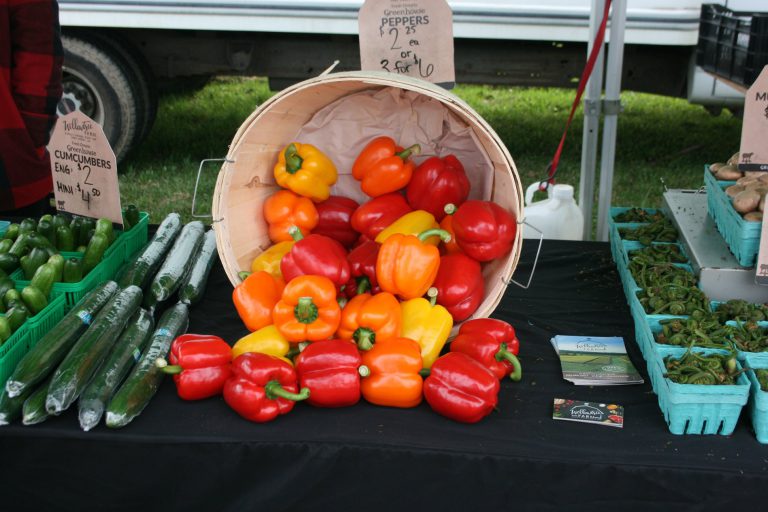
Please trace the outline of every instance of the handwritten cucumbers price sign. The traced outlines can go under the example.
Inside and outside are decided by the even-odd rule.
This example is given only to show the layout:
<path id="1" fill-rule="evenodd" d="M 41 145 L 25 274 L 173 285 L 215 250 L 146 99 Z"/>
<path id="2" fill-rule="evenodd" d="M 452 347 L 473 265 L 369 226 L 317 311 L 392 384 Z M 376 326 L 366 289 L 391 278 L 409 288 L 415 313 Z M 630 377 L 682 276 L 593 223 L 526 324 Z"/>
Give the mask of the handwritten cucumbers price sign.
<path id="1" fill-rule="evenodd" d="M 360 9 L 358 21 L 360 37 L 361 69 L 385 71 L 422 79 L 448 87 L 452 87 L 455 80 L 452 21 L 452 11 L 445 0 L 367 0 Z"/>
<path id="2" fill-rule="evenodd" d="M 97 218 L 106 218 L 122 225 L 122 219 L 116 159 L 107 139 L 100 125 L 79 111 L 74 111 L 58 119 L 48 147 L 51 158 L 51 168 L 57 210 L 74 214 Z"/>

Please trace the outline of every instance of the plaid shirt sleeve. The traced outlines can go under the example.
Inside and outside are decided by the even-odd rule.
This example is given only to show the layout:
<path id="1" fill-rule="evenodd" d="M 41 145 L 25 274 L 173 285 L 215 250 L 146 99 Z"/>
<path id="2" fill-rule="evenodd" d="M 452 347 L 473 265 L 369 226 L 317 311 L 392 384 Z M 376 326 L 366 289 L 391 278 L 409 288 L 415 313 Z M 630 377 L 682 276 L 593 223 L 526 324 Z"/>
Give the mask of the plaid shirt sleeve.
<path id="1" fill-rule="evenodd" d="M 54 0 L 0 0 L 0 113 L 0 210 L 24 207 L 45 197 L 52 189 L 49 158 L 45 148 L 56 119 L 56 107 L 62 92 L 61 70 L 63 58 L 58 17 L 58 3 Z"/>

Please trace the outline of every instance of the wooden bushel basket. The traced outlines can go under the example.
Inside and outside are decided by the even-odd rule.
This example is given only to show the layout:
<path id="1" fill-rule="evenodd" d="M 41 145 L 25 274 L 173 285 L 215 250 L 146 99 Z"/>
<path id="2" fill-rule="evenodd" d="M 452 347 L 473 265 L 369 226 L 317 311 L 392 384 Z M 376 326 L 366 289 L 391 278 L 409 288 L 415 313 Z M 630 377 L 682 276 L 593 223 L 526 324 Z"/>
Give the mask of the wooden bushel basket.
<path id="1" fill-rule="evenodd" d="M 485 186 L 473 188 L 469 198 L 493 200 L 511 212 L 518 221 L 523 218 L 523 192 L 518 173 L 510 154 L 494 131 L 470 106 L 454 95 L 428 82 L 385 73 L 369 72 L 346 72 L 326 75 L 304 81 L 278 93 L 258 107 L 242 125 L 234 137 L 226 160 L 219 173 L 213 197 L 212 212 L 219 254 L 224 268 L 233 286 L 240 282 L 238 271 L 249 270 L 252 260 L 272 244 L 262 213 L 263 202 L 278 189 L 272 174 L 279 151 L 292 141 L 305 142 L 300 133 L 317 112 L 331 105 L 337 105 L 355 94 L 373 94 L 386 89 L 385 93 L 399 94 L 425 101 L 447 111 L 452 126 L 465 129 L 486 165 L 465 169 L 470 178 L 481 178 Z M 500 301 L 518 263 L 522 244 L 522 226 L 518 225 L 517 233 L 511 250 L 506 256 L 483 265 L 485 296 L 480 306 L 471 318 L 488 317 Z M 339 180 L 331 194 L 349 195 L 353 185 L 358 194 L 354 199 L 362 203 L 365 198 L 351 174 L 351 169 L 338 166 Z M 332 151 L 319 144 L 315 144 L 333 159 L 343 150 L 346 161 L 353 161 L 363 146 L 337 141 L 328 141 L 337 148 Z M 400 143 L 411 144 L 398 138 L 400 134 L 383 131 L 375 135 L 389 135 Z M 455 153 L 460 160 L 466 155 Z"/>

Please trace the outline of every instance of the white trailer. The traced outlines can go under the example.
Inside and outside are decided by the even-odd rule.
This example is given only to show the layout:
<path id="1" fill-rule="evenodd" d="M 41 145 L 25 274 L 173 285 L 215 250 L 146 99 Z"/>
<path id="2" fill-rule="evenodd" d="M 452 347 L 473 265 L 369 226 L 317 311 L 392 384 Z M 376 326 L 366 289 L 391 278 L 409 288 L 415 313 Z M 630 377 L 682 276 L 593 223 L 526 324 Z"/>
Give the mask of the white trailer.
<path id="1" fill-rule="evenodd" d="M 360 69 L 357 16 L 362 0 L 59 0 L 65 55 L 65 94 L 61 104 L 63 111 L 77 107 L 102 124 L 119 160 L 146 136 L 152 126 L 157 106 L 157 84 L 168 78 L 202 81 L 216 74 L 239 74 L 269 77 L 270 87 L 277 89 L 315 75 L 339 59 L 338 71 Z M 464 83 L 573 87 L 580 76 L 585 59 L 591 0 L 449 0 L 454 20 L 456 82 Z M 628 0 L 622 88 L 681 97 L 716 108 L 741 104 L 743 96 L 695 68 L 695 58 L 701 1 Z M 735 10 L 757 9 L 762 0 L 722 1 Z"/>

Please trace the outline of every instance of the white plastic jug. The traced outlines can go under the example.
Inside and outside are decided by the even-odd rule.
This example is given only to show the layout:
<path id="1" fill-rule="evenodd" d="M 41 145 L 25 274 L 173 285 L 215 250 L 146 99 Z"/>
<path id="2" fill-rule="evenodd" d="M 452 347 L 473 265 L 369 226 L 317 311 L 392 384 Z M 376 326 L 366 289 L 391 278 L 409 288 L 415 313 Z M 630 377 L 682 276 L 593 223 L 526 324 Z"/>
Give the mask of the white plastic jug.
<path id="1" fill-rule="evenodd" d="M 583 213 L 576 203 L 574 197 L 574 187 L 566 184 L 559 184 L 548 187 L 548 199 L 532 202 L 533 196 L 540 182 L 535 182 L 527 188 L 525 196 L 525 221 L 543 233 L 544 238 L 549 239 L 574 240 L 581 240 L 583 235 Z M 524 226 L 523 238 L 539 238 L 540 234 L 528 226 Z"/>

